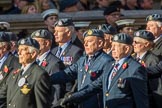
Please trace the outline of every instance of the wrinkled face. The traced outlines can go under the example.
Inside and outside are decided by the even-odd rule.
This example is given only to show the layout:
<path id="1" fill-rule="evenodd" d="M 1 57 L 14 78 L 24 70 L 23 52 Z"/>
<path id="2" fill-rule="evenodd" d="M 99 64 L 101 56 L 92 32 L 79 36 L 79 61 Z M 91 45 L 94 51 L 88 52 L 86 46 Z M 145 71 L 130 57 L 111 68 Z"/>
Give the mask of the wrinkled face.
<path id="1" fill-rule="evenodd" d="M 120 31 L 123 33 L 125 33 L 131 36 L 132 38 L 134 34 L 134 30 L 135 31 L 133 27 L 125 27 Z"/>
<path id="2" fill-rule="evenodd" d="M 84 43 L 85 51 L 87 55 L 92 55 L 97 51 L 101 49 L 103 45 L 103 40 L 98 37 L 94 36 L 88 36 L 84 38 Z"/>
<path id="3" fill-rule="evenodd" d="M 106 48 L 104 49 L 109 48 L 110 48 L 112 43 L 111 39 L 112 37 L 112 35 L 108 34 L 104 34 L 104 47 L 102 48 Z"/>
<path id="4" fill-rule="evenodd" d="M 128 45 L 116 42 L 112 42 L 112 49 L 111 47 L 112 53 L 112 57 L 117 61 L 121 59 L 122 58 L 126 57 L 130 51 L 130 47 Z"/>
<path id="5" fill-rule="evenodd" d="M 30 6 L 27 13 L 29 14 L 33 14 L 38 13 L 38 12 L 35 6 L 33 5 L 31 6 Z"/>
<path id="6" fill-rule="evenodd" d="M 54 30 L 55 31 L 54 35 L 55 37 L 55 41 L 58 43 L 65 43 L 72 37 L 69 36 L 69 32 L 70 32 L 68 28 L 66 27 L 62 27 L 56 26 Z"/>
<path id="7" fill-rule="evenodd" d="M 108 15 L 105 15 L 106 22 L 110 24 L 114 25 L 117 20 L 120 20 L 121 15 L 120 12 L 114 12 Z"/>
<path id="8" fill-rule="evenodd" d="M 146 30 L 147 30 L 153 33 L 154 36 L 157 37 L 161 34 L 161 27 L 158 26 L 156 21 L 148 21 L 147 23 Z"/>
<path id="9" fill-rule="evenodd" d="M 147 41 L 145 41 L 145 40 L 138 37 L 134 37 L 133 40 L 133 44 L 134 52 L 136 53 L 145 52 L 147 50 L 145 46 L 145 45 Z"/>
<path id="10" fill-rule="evenodd" d="M 19 59 L 19 63 L 23 65 L 26 65 L 32 62 L 33 60 L 32 61 L 33 56 L 32 58 L 32 53 L 29 52 L 29 47 L 25 45 L 19 45 L 18 50 Z"/>
<path id="11" fill-rule="evenodd" d="M 52 15 L 54 16 L 50 16 L 45 20 L 45 24 L 50 27 L 54 28 L 54 25 L 57 20 L 58 20 L 58 16 Z"/>

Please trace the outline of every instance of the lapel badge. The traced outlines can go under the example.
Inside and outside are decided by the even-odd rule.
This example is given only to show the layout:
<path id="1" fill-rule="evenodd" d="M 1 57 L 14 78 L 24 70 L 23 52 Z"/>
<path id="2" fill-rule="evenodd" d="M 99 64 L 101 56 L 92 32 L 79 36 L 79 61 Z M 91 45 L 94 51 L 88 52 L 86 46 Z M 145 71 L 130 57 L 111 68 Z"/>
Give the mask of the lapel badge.
<path id="1" fill-rule="evenodd" d="M 23 85 L 22 89 L 21 87 L 21 92 L 24 94 L 28 94 L 31 89 L 29 89 L 27 85 Z"/>
<path id="2" fill-rule="evenodd" d="M 40 36 L 40 34 L 41 33 L 37 32 L 36 31 L 35 36 L 39 37 L 37 36 Z"/>
<path id="3" fill-rule="evenodd" d="M 109 95 L 109 93 L 107 91 L 105 95 L 108 97 Z"/>
<path id="4" fill-rule="evenodd" d="M 18 82 L 18 86 L 21 87 L 25 84 L 26 80 L 23 76 Z"/>
<path id="5" fill-rule="evenodd" d="M 0 80 L 4 79 L 3 78 L 2 72 L 0 72 Z"/>
<path id="6" fill-rule="evenodd" d="M 120 88 L 124 88 L 125 86 L 126 80 L 125 80 L 121 78 L 119 78 L 117 83 L 119 83 L 116 85 Z"/>

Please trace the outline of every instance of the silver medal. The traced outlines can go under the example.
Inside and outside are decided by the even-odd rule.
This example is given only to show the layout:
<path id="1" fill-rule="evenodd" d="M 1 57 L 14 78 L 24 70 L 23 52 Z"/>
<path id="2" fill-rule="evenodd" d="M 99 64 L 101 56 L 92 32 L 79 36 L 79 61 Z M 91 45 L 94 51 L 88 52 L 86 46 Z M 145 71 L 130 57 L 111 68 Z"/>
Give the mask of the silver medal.
<path id="1" fill-rule="evenodd" d="M 18 82 L 18 86 L 21 87 L 25 84 L 26 80 L 23 76 Z"/>

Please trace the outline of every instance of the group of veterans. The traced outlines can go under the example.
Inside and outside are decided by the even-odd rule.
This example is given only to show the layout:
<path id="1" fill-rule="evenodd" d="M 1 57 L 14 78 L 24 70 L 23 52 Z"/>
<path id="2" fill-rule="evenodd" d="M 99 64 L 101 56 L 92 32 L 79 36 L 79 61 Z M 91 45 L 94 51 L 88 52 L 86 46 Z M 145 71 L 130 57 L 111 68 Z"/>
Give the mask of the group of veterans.
<path id="1" fill-rule="evenodd" d="M 47 10 L 47 12 L 43 14 L 44 22 L 48 25 L 47 29 L 42 29 L 32 32 L 29 37 L 18 39 L 15 33 L 4 31 L 10 24 L 3 22 L 0 25 L 3 29 L 0 33 L 0 108 L 161 108 L 162 104 L 162 81 L 161 77 L 162 69 L 162 36 L 161 38 L 162 30 L 162 16 L 159 14 L 151 14 L 146 17 L 147 24 L 145 29 L 133 31 L 134 29 L 132 25 L 135 20 L 120 20 L 116 22 L 118 29 L 110 24 L 101 24 L 96 28 L 86 29 L 82 35 L 82 39 L 77 36 L 73 20 L 68 18 L 57 19 L 57 13 L 51 13 L 51 10 Z M 50 20 L 56 20 L 54 24 L 50 24 Z M 124 32 L 126 31 L 132 31 L 130 32 Z"/>

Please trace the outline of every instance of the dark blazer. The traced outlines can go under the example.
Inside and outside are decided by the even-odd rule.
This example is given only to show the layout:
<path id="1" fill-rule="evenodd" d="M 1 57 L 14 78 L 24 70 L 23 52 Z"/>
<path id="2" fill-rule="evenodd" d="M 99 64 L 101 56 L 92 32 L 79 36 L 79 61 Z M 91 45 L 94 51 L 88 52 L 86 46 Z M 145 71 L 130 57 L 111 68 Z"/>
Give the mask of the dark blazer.
<path id="1" fill-rule="evenodd" d="M 58 72 L 64 69 L 65 67 L 63 63 L 63 62 L 50 52 L 49 52 L 45 59 L 43 61 L 40 66 L 46 71 L 47 71 L 49 75 L 51 75 L 56 72 Z M 65 88 L 64 85 L 56 84 L 52 86 L 52 93 L 53 97 L 52 102 L 53 100 L 52 104 L 56 104 L 60 98 L 63 98 L 65 92 Z"/>
<path id="2" fill-rule="evenodd" d="M 83 52 L 83 50 L 75 45 L 74 46 L 71 42 L 67 47 L 62 54 L 60 58 L 66 66 L 70 65 L 74 63 L 82 56 Z M 65 62 L 63 58 L 64 57 L 72 57 L 71 61 L 68 63 Z M 51 50 L 52 54 L 56 55 L 58 48 L 58 46 L 56 47 Z"/>
<path id="3" fill-rule="evenodd" d="M 160 60 L 162 60 L 162 37 L 160 37 L 158 41 L 157 39 L 157 42 L 155 42 L 154 46 L 151 50 L 155 55 L 159 57 Z"/>
<path id="4" fill-rule="evenodd" d="M 161 88 L 162 90 L 161 86 L 162 82 L 161 83 L 161 78 L 156 77 L 156 74 L 155 76 L 153 75 L 149 77 L 148 84 L 148 89 L 150 104 L 150 108 L 154 108 L 154 107 L 158 108 L 156 103 L 159 102 L 155 99 L 157 95 L 160 97 L 160 92 L 159 94 L 158 89 Z M 147 52 L 140 61 L 141 65 L 142 64 L 144 63 L 146 67 L 153 66 L 159 63 L 160 61 L 158 57 L 156 55 L 149 51 L 147 51 Z M 134 58 L 136 58 L 136 54 L 135 53 Z"/>
<path id="5" fill-rule="evenodd" d="M 19 72 L 15 73 L 16 70 L 14 70 L 7 82 L 6 86 L 7 88 L 7 108 L 44 108 L 50 108 L 50 87 L 51 89 L 50 85 L 49 76 L 46 71 L 45 71 L 41 68 L 35 63 L 33 63 L 22 76 L 21 74 L 23 73 Z M 20 81 L 23 79 L 21 78 L 25 78 L 25 83 L 22 87 L 18 86 L 18 83 L 22 83 L 24 81 Z"/>
<path id="6" fill-rule="evenodd" d="M 67 46 L 67 47 L 62 54 L 60 58 L 63 62 L 66 67 L 74 63 L 82 56 L 83 52 L 84 51 L 80 48 L 76 46 L 71 43 Z M 74 83 L 74 82 L 69 83 L 71 82 L 67 83 L 66 84 L 66 90 L 67 92 L 71 91 L 72 87 Z M 56 55 L 58 49 L 58 45 L 57 47 L 53 48 L 51 52 L 55 55 Z M 73 58 L 67 61 L 65 60 L 68 60 L 64 58 L 68 58 L 66 57 L 70 58 L 68 57 Z"/>
<path id="7" fill-rule="evenodd" d="M 14 54 L 9 53 L 9 54 L 7 58 L 3 64 L 0 70 L 3 71 L 1 73 L 3 77 L 4 78 L 0 80 L 0 88 L 5 82 L 6 84 L 6 81 L 8 77 L 8 76 L 13 69 L 18 68 L 22 65 L 19 64 L 18 58 L 13 55 Z M 7 67 L 8 68 L 8 72 L 4 72 L 4 67 Z"/>
<path id="8" fill-rule="evenodd" d="M 101 50 L 96 53 L 92 59 L 91 64 L 88 69 L 87 71 L 85 68 L 85 64 L 87 60 L 87 56 L 85 55 L 81 57 L 78 61 L 65 69 L 64 72 L 59 72 L 52 75 L 51 78 L 53 83 L 65 83 L 69 81 L 77 79 L 78 85 L 78 91 L 82 89 L 92 82 L 96 80 L 103 72 L 104 68 L 109 64 L 109 62 L 113 60 L 113 58 Z M 84 101 L 85 102 L 80 103 L 80 108 L 103 108 L 102 92 L 101 94 L 101 92 L 94 95 L 90 98 L 89 99 Z"/>
<path id="9" fill-rule="evenodd" d="M 91 95 L 96 94 L 96 92 L 100 91 L 102 87 L 104 102 L 104 108 L 149 108 L 148 100 L 147 87 L 147 75 L 145 71 L 145 68 L 142 66 L 131 57 L 129 57 L 125 60 L 124 64 L 126 65 L 122 65 L 120 69 L 117 72 L 116 76 L 113 78 L 109 88 L 108 90 L 108 85 L 109 81 L 108 81 L 110 73 L 112 70 L 114 66 L 114 62 L 111 62 L 111 65 L 109 65 L 102 75 L 95 81 L 91 84 L 90 84 L 79 92 L 75 93 L 71 96 L 71 102 L 79 101 L 82 101 L 89 97 Z"/>

